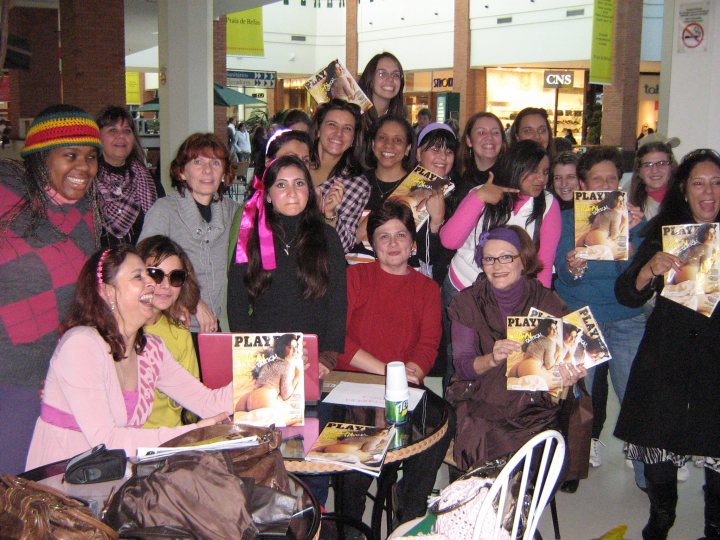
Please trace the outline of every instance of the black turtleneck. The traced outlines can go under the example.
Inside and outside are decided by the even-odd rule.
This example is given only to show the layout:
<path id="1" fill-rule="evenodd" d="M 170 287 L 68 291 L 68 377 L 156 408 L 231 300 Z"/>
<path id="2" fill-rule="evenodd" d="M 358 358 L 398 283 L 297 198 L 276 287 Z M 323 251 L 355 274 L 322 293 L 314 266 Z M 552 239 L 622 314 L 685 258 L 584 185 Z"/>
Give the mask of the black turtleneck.
<path id="1" fill-rule="evenodd" d="M 231 332 L 289 332 L 296 331 L 318 335 L 320 352 L 331 351 L 342 352 L 344 348 L 347 301 L 344 251 L 334 228 L 324 225 L 324 231 L 329 250 L 330 285 L 328 291 L 322 299 L 302 300 L 300 286 L 297 276 L 297 233 L 298 217 L 277 215 L 285 235 L 275 239 L 276 269 L 272 271 L 272 284 L 255 303 L 251 316 L 249 301 L 244 281 L 248 263 L 238 264 L 234 262 L 230 265 L 228 277 L 228 315 Z M 284 252 L 289 243 L 288 254 Z"/>

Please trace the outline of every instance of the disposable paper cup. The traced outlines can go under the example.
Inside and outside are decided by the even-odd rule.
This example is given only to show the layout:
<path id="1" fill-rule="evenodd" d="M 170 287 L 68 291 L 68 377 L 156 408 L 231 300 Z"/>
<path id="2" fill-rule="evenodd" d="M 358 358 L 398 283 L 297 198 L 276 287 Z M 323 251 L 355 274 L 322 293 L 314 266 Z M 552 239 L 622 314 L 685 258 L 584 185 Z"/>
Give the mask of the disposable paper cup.
<path id="1" fill-rule="evenodd" d="M 408 385 L 405 366 L 403 362 L 397 361 L 387 363 L 386 380 L 386 399 L 407 399 L 408 391 Z"/>

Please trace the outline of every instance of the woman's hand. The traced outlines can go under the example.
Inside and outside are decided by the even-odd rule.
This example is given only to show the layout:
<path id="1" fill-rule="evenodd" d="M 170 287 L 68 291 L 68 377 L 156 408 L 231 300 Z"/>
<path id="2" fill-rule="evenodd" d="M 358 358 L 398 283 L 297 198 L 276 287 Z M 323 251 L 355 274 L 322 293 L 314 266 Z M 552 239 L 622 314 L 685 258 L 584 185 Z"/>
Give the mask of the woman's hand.
<path id="1" fill-rule="evenodd" d="M 487 182 L 474 190 L 474 192 L 478 198 L 486 204 L 490 204 L 494 205 L 500 202 L 506 193 L 519 193 L 518 189 L 494 185 L 494 174 L 490 172 Z"/>
<path id="2" fill-rule="evenodd" d="M 629 226 L 628 231 L 634 228 L 643 220 L 644 216 L 642 209 L 629 203 L 627 205 L 629 220 Z"/>
<path id="3" fill-rule="evenodd" d="M 171 315 L 178 321 L 187 329 L 189 327 L 191 319 L 191 315 L 189 311 L 185 306 L 175 303 L 171 308 Z"/>
<path id="4" fill-rule="evenodd" d="M 435 189 L 425 203 L 430 219 L 429 227 L 432 233 L 436 233 L 442 224 L 445 216 L 445 200 L 442 189 Z"/>
<path id="5" fill-rule="evenodd" d="M 318 366 L 318 379 L 322 379 L 329 374 L 331 370 L 326 366 L 324 364 L 320 363 Z"/>
<path id="6" fill-rule="evenodd" d="M 200 300 L 197 307 L 196 317 L 200 326 L 200 332 L 204 333 L 211 332 L 216 332 L 218 329 L 218 324 L 217 317 L 204 301 Z"/>
<path id="7" fill-rule="evenodd" d="M 562 387 L 568 387 L 574 385 L 579 380 L 587 375 L 587 369 L 583 366 L 578 366 L 571 363 L 559 365 L 558 369 L 562 380 Z"/>
<path id="8" fill-rule="evenodd" d="M 335 180 L 324 198 L 322 211 L 326 219 L 333 221 L 337 219 L 337 209 L 341 203 L 344 195 L 344 186 L 342 180 Z"/>
<path id="9" fill-rule="evenodd" d="M 220 413 L 216 415 L 208 418 L 206 418 L 201 420 L 197 423 L 197 427 L 201 428 L 203 427 L 207 427 L 223 423 L 231 423 L 229 416 L 225 413 Z"/>
<path id="10" fill-rule="evenodd" d="M 413 362 L 405 362 L 407 381 L 416 384 L 421 385 L 424 379 L 425 375 L 421 368 L 417 364 Z"/>
<path id="11" fill-rule="evenodd" d="M 566 259 L 568 270 L 573 276 L 576 279 L 583 277 L 588 265 L 587 260 L 576 256 L 578 250 L 574 249 L 566 253 Z"/>
<path id="12" fill-rule="evenodd" d="M 661 251 L 657 251 L 653 256 L 641 269 L 636 279 L 636 289 L 639 291 L 645 289 L 654 278 L 662 275 L 671 270 L 679 270 L 682 265 L 682 260 L 677 256 Z"/>
<path id="13" fill-rule="evenodd" d="M 493 347 L 492 358 L 493 364 L 496 366 L 506 360 L 508 356 L 514 352 L 518 352 L 522 351 L 520 343 L 508 339 L 496 340 Z"/>

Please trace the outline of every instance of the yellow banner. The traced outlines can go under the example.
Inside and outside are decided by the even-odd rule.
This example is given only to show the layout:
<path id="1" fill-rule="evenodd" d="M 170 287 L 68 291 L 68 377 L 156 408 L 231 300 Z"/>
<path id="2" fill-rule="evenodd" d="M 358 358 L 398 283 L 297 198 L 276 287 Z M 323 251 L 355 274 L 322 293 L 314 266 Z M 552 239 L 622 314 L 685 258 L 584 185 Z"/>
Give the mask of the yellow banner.
<path id="1" fill-rule="evenodd" d="M 615 0 L 594 0 L 592 41 L 590 71 L 589 75 L 591 83 L 608 85 L 612 84 L 613 46 L 614 38 L 615 6 Z"/>
<path id="2" fill-rule="evenodd" d="M 130 104 L 137 105 L 142 104 L 142 94 L 140 80 L 140 72 L 126 72 L 126 104 Z"/>
<path id="3" fill-rule="evenodd" d="M 249 56 L 264 56 L 263 22 L 262 13 L 262 7 L 259 7 L 227 15 L 226 34 L 227 54 Z"/>

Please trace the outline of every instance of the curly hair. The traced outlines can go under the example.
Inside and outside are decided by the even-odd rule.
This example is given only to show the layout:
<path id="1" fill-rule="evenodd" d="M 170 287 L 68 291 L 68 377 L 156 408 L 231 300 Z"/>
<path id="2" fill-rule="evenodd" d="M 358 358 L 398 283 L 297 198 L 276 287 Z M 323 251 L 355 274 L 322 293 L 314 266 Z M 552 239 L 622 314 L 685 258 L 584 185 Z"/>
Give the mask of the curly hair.
<path id="1" fill-rule="evenodd" d="M 59 332 L 60 336 L 72 328 L 79 326 L 85 326 L 94 327 L 100 335 L 109 345 L 112 356 L 115 361 L 121 361 L 127 354 L 124 337 L 121 332 L 117 320 L 108 304 L 102 297 L 99 290 L 101 283 L 114 284 L 120 267 L 129 255 L 139 255 L 135 247 L 128 244 L 121 244 L 116 247 L 98 250 L 86 261 L 79 274 L 72 303 L 66 316 L 59 326 Z M 146 344 L 146 338 L 141 327 L 136 334 L 134 345 L 134 351 L 139 354 L 143 351 Z"/>

